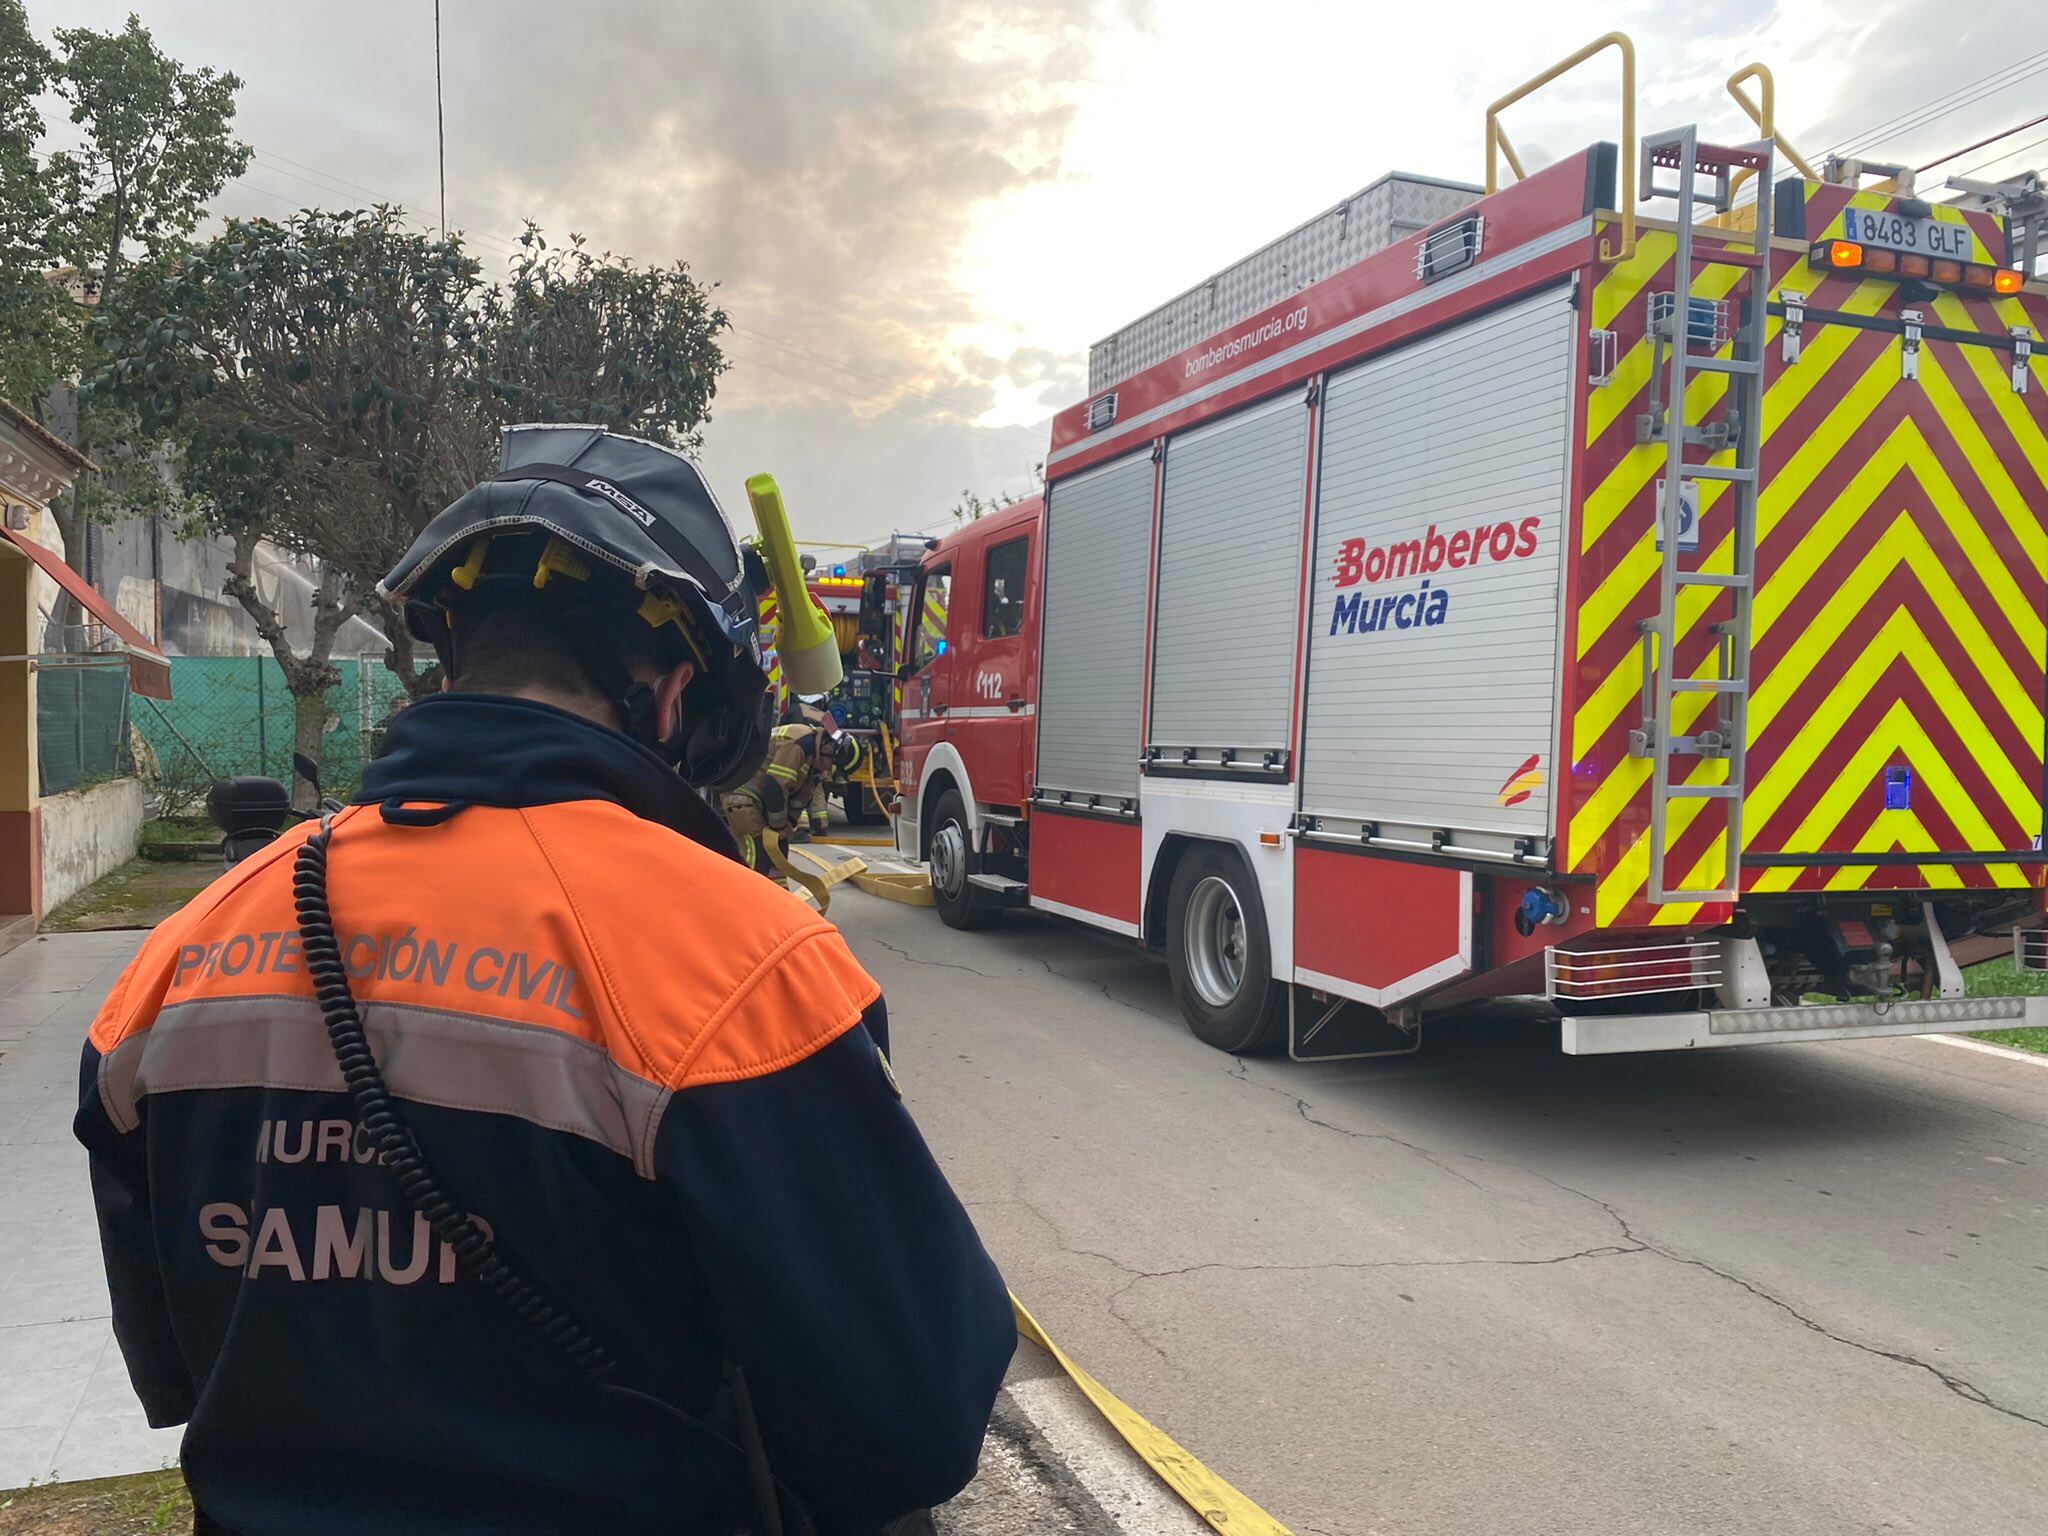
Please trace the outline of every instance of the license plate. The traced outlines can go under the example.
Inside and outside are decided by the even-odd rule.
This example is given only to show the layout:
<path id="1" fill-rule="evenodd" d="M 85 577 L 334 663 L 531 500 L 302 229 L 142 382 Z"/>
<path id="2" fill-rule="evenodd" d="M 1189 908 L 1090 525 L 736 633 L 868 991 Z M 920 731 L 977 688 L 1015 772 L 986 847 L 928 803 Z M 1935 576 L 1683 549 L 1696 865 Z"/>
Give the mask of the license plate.
<path id="1" fill-rule="evenodd" d="M 1912 217 L 1891 211 L 1851 208 L 1845 211 L 1844 238 L 1860 244 L 1877 246 L 1897 251 L 1965 261 L 1972 259 L 1973 243 L 1970 230 L 1965 225 L 1921 217 Z"/>

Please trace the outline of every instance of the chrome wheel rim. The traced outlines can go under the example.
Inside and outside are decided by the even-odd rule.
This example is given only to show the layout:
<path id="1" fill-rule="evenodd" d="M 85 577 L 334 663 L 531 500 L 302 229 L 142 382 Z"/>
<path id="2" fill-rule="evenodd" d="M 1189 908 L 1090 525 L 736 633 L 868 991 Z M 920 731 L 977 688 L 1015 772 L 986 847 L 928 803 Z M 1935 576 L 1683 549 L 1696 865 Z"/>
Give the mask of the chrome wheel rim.
<path id="1" fill-rule="evenodd" d="M 934 886 L 949 898 L 957 898 L 964 889 L 966 869 L 966 847 L 964 830 L 958 822 L 948 822 L 934 834 L 931 850 L 931 873 Z"/>
<path id="2" fill-rule="evenodd" d="M 1247 946 L 1244 917 L 1238 900 L 1227 880 L 1209 875 L 1196 886 L 1190 898 L 1185 919 L 1187 968 L 1190 980 L 1202 1001 L 1212 1007 L 1223 1008 L 1235 1000 L 1243 984 Z"/>

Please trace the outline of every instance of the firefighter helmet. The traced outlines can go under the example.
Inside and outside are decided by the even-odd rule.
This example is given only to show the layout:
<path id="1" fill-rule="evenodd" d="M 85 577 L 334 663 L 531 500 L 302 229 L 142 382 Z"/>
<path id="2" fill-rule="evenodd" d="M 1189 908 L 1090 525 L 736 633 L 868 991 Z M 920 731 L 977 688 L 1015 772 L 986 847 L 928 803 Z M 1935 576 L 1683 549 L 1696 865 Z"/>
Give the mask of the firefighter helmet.
<path id="1" fill-rule="evenodd" d="M 758 634 L 758 597 L 750 564 L 698 466 L 682 454 L 645 440 L 579 424 L 511 427 L 503 434 L 502 469 L 433 518 L 377 589 L 386 600 L 405 606 L 409 630 L 452 664 L 456 616 L 480 589 L 508 584 L 544 590 L 560 577 L 566 637 L 598 688 L 619 707 L 627 734 L 663 753 L 695 787 L 721 790 L 745 781 L 765 753 L 772 712 Z M 627 675 L 625 661 L 596 637 L 622 614 L 636 616 L 653 632 L 665 656 L 695 661 L 697 672 L 685 692 L 684 725 L 672 740 L 658 739 L 652 689 Z"/>

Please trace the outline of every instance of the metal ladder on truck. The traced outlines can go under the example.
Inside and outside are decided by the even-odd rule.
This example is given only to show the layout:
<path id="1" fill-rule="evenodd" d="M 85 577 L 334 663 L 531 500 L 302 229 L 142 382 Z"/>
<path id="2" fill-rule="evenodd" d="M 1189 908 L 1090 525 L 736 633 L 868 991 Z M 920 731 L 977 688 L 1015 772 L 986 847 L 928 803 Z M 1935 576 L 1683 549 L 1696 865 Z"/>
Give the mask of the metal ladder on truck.
<path id="1" fill-rule="evenodd" d="M 1761 439 L 1772 211 L 1772 146 L 1769 141 L 1732 148 L 1700 144 L 1691 126 L 1645 138 L 1640 147 L 1641 198 L 1677 200 L 1674 292 L 1650 294 L 1648 334 L 1654 347 L 1648 410 L 1637 418 L 1637 442 L 1665 444 L 1666 460 L 1656 513 L 1662 544 L 1656 616 L 1643 622 L 1643 728 L 1631 733 L 1631 751 L 1651 763 L 1650 899 L 1658 904 L 1739 900 Z M 1719 802 L 1725 812 L 1721 877 L 1709 887 L 1678 884 L 1665 868 L 1672 805 L 1682 801 Z M 1728 612 L 1707 627 L 1717 641 L 1718 676 L 1679 676 L 1676 662 L 1681 594 L 1709 588 L 1708 604 L 1727 594 Z M 1732 558 L 1726 573 L 1689 569 L 1681 561 L 1687 528 L 1697 548 L 1703 482 L 1727 484 Z M 1738 171 L 1755 176 L 1754 231 L 1748 252 L 1717 245 L 1705 256 L 1695 256 L 1694 211 L 1703 203 L 1725 216 L 1732 210 Z M 1730 303 L 1695 294 L 1699 268 L 1742 267 L 1749 272 L 1739 325 L 1728 323 Z M 1687 422 L 1687 392 L 1695 376 L 1709 372 L 1726 376 L 1725 414 L 1710 426 Z M 1722 759 L 1727 769 L 1721 783 L 1673 781 L 1677 759 Z M 1673 707 L 1680 697 L 1711 694 L 1712 717 L 1680 735 Z M 1732 462 L 1710 463 L 1687 459 L 1689 447 Z"/>

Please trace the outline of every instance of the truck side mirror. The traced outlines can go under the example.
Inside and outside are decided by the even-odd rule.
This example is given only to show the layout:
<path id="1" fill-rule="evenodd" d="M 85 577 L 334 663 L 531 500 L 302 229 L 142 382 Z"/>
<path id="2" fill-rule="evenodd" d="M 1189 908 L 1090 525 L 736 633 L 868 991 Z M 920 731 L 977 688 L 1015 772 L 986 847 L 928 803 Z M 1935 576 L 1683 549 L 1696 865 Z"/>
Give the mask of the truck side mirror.
<path id="1" fill-rule="evenodd" d="M 894 675 L 898 681 L 907 681 L 914 677 L 919 669 L 915 663 L 906 660 L 898 665 L 894 670 Z"/>

